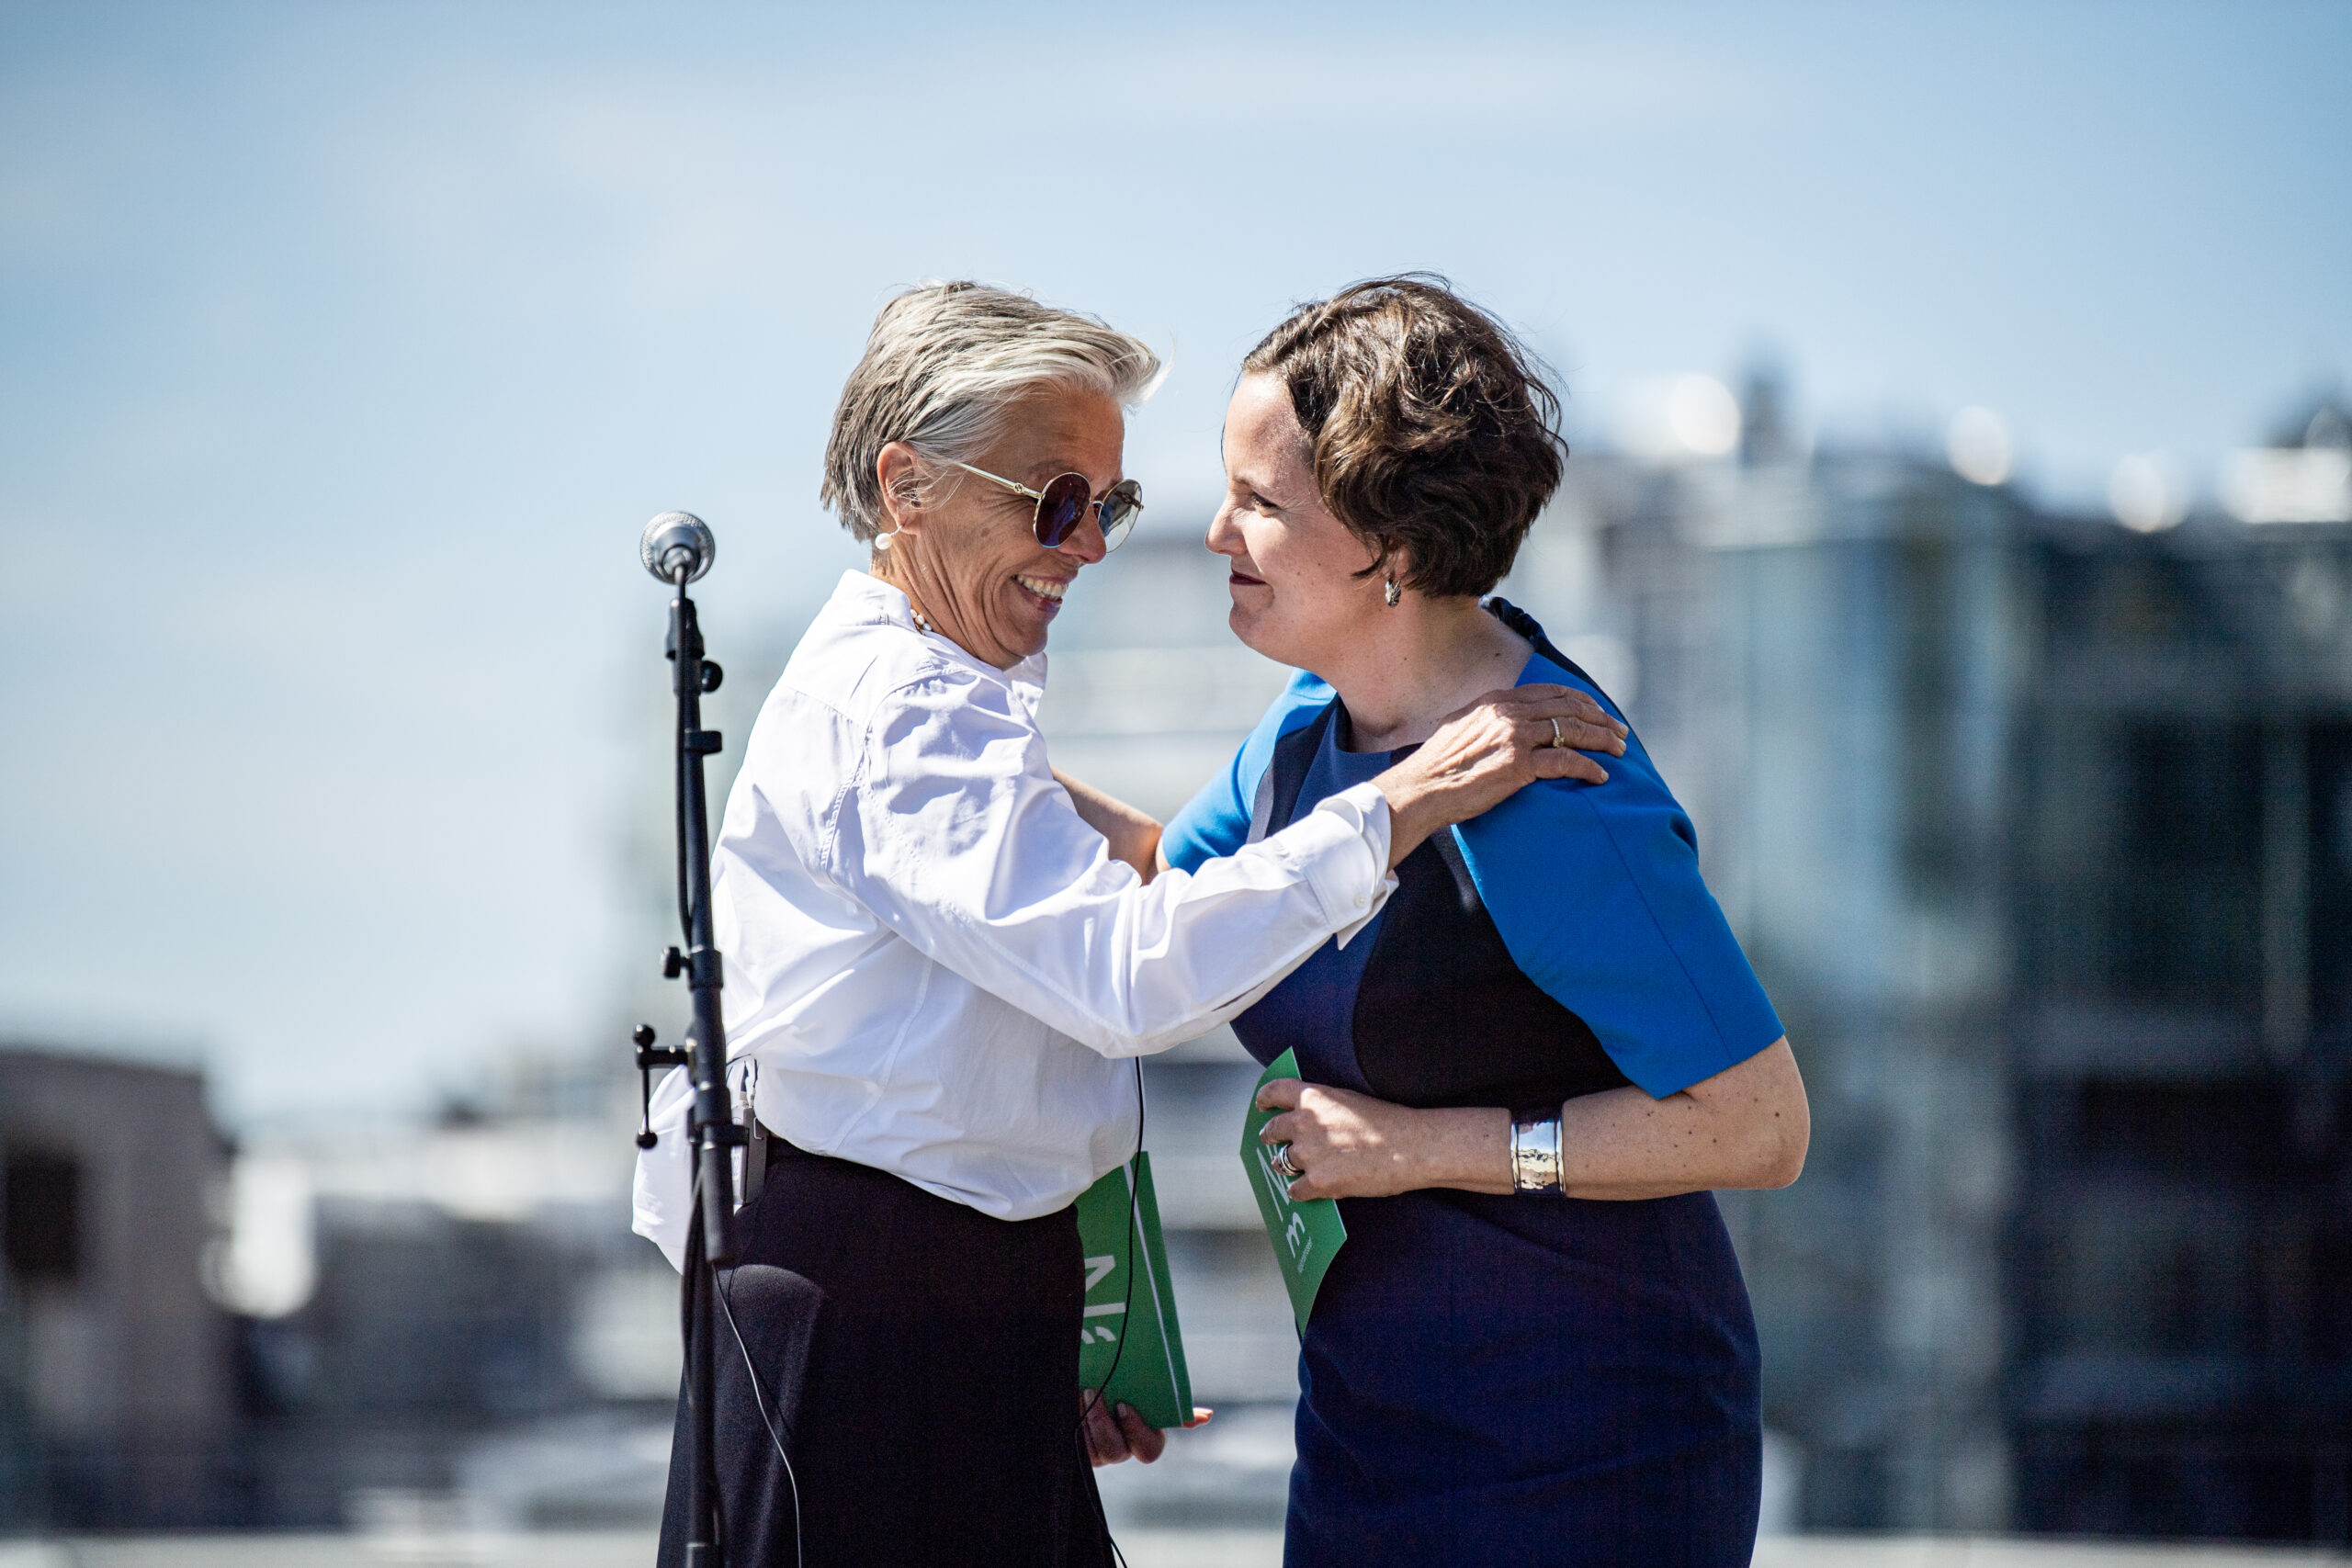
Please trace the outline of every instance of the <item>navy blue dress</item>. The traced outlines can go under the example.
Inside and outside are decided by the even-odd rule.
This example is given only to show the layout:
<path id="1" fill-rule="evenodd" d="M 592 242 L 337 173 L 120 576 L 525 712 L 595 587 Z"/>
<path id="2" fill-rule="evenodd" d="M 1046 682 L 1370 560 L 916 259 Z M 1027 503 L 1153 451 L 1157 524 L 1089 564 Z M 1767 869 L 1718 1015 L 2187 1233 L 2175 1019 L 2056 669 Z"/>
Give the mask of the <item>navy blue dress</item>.
<path id="1" fill-rule="evenodd" d="M 1303 1338 L 1287 1568 L 1373 1564 L 1632 1563 L 1745 1566 L 1751 1555 L 1759 1495 L 1758 1348 L 1738 1266 L 1711 1194 L 1624 1203 L 1432 1190 L 1340 1202 L 1350 1234 L 1322 1285 Z M 1436 835 L 1398 866 L 1399 886 L 1377 918 L 1343 947 L 1329 942 L 1234 1023 L 1242 1042 L 1261 1063 L 1295 1048 L 1306 1078 L 1419 1107 L 1483 1105 L 1550 1115 L 1564 1100 L 1635 1083 L 1654 1094 L 1670 1093 L 1773 1043 L 1781 1030 L 1714 907 L 1673 850 L 1654 844 L 1639 824 L 1664 789 L 1632 742 L 1627 759 L 1607 761 L 1623 803 L 1595 809 L 1621 820 L 1599 832 L 1613 857 L 1577 863 L 1581 807 L 1521 815 L 1508 840 L 1470 831 Z M 1170 827 L 1171 864 L 1197 863 L 1203 849 L 1275 830 L 1403 755 L 1349 751 L 1345 711 L 1327 687 L 1297 685 L 1238 761 L 1228 789 L 1213 786 Z M 1585 1009 L 1566 1004 L 1611 971 L 1648 965 L 1662 941 L 1676 976 L 1632 976 Z M 1522 679 L 1586 682 L 1533 631 L 1543 656 Z M 1605 924 L 1637 908 L 1653 929 L 1629 932 Z"/>

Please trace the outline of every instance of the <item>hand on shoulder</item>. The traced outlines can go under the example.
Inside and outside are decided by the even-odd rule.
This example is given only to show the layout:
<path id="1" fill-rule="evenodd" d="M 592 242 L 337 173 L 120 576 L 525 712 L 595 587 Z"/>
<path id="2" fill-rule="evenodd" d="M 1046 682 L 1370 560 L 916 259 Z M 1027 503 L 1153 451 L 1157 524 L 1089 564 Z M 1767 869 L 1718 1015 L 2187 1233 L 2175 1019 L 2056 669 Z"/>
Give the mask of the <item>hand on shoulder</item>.
<path id="1" fill-rule="evenodd" d="M 1535 780 L 1566 778 L 1600 785 L 1610 774 L 1589 752 L 1622 757 L 1628 731 L 1594 697 L 1574 687 L 1544 683 L 1493 691 L 1450 715 L 1412 755 L 1374 780 L 1391 807 L 1392 866 L 1437 829 L 1476 817 Z"/>

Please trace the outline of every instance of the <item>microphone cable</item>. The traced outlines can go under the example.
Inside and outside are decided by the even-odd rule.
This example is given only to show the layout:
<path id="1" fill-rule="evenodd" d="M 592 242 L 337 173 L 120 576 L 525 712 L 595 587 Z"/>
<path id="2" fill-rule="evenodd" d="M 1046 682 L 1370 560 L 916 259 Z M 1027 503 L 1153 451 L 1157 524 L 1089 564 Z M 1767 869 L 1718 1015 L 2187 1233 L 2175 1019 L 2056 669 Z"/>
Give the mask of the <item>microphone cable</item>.
<path id="1" fill-rule="evenodd" d="M 714 1286 L 714 1297 L 747 1370 L 756 1411 L 786 1471 L 794 1511 L 795 1568 L 803 1566 L 802 1508 L 796 1472 L 771 1414 L 757 1370 L 731 1309 L 731 1280 L 720 1283 L 716 1267 L 707 1269 Z M 690 1234 L 687 1280 L 684 1297 L 682 1330 L 690 1350 L 696 1278 L 706 1271 L 701 1248 L 700 1225 Z M 718 1509 L 718 1533 L 722 1543 L 726 1538 L 723 1490 L 714 1476 L 712 1493 L 715 1506 Z M 702 1188 L 698 1174 L 694 1184 L 694 1212 L 698 1213 Z"/>
<path id="2" fill-rule="evenodd" d="M 786 1471 L 793 1502 L 795 1531 L 795 1568 L 800 1568 L 803 1561 L 801 1536 L 801 1506 L 796 1472 L 774 1421 L 770 1416 L 759 1377 L 743 1337 L 732 1314 L 729 1299 L 731 1280 L 717 1292 L 717 1298 L 742 1358 L 750 1379 L 756 1407 L 776 1453 Z"/>

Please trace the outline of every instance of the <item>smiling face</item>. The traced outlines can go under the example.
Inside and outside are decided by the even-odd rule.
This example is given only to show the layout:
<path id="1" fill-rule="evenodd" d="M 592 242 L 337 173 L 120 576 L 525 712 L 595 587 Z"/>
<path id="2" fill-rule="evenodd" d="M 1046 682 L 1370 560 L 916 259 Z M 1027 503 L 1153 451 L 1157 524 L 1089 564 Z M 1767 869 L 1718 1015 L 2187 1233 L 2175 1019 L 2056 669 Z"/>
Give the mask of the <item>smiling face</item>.
<path id="1" fill-rule="evenodd" d="M 973 474 L 952 468 L 937 473 L 922 501 L 889 502 L 900 532 L 875 559 L 874 573 L 901 588 L 940 631 L 978 659 L 1002 669 L 1042 650 L 1064 595 L 1081 569 L 1106 553 L 1098 518 L 1091 513 L 1057 549 L 1042 548 L 1034 531 L 1035 502 Z M 1083 474 L 1098 501 L 1122 478 L 1124 417 L 1110 396 L 1084 389 L 1047 388 L 1017 400 L 1007 412 L 1001 435 L 971 466 L 1036 489 L 1065 471 Z M 899 494 L 922 466 L 910 448 L 895 442 L 881 453 L 879 470 L 885 495 Z"/>
<path id="2" fill-rule="evenodd" d="M 1251 649 L 1295 668 L 1324 671 L 1365 619 L 1384 608 L 1382 581 L 1353 575 L 1374 563 L 1376 552 L 1329 512 L 1315 486 L 1311 449 L 1283 385 L 1271 376 L 1251 375 L 1242 378 L 1229 403 L 1223 437 L 1227 492 L 1208 533 L 1208 547 L 1229 559 L 1230 628 Z"/>

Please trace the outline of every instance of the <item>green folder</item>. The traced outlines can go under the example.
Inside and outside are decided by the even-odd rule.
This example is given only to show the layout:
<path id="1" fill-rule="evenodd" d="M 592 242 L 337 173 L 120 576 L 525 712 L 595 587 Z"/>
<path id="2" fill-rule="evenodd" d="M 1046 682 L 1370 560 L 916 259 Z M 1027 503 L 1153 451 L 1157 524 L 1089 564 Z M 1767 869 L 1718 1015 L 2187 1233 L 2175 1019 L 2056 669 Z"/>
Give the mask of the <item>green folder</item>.
<path id="1" fill-rule="evenodd" d="M 1156 1429 L 1180 1427 L 1192 1417 L 1193 1400 L 1148 1153 L 1138 1153 L 1132 1164 L 1114 1169 L 1081 1195 L 1077 1205 L 1086 1277 L 1080 1352 L 1080 1387 L 1102 1390 L 1106 1403 L 1127 1404 Z"/>
<path id="2" fill-rule="evenodd" d="M 1273 1168 L 1274 1148 L 1260 1141 L 1261 1131 L 1279 1112 L 1258 1110 L 1255 1093 L 1272 1080 L 1301 1077 L 1294 1052 L 1287 1050 L 1269 1066 L 1257 1083 L 1244 1123 L 1240 1153 L 1294 1309 L 1299 1333 L 1303 1333 L 1322 1280 L 1346 1237 L 1346 1226 L 1334 1201 L 1328 1199 L 1295 1201 L 1288 1196 L 1288 1180 Z"/>

